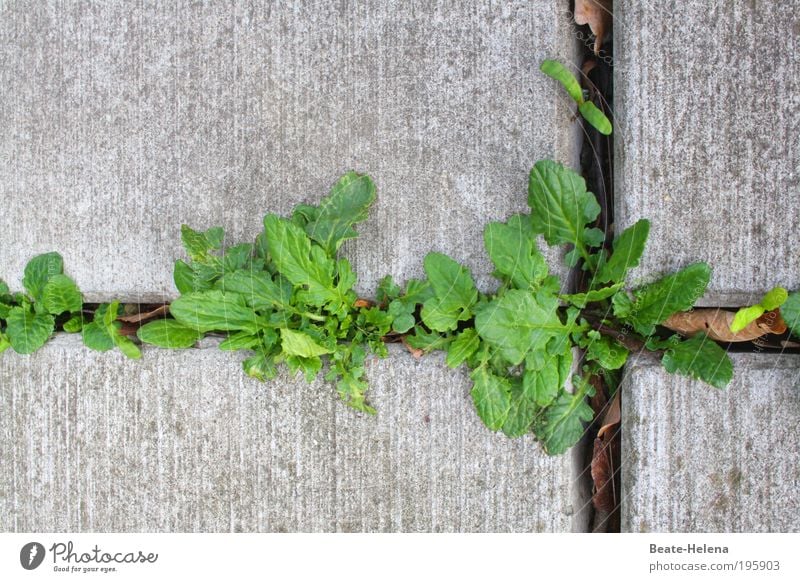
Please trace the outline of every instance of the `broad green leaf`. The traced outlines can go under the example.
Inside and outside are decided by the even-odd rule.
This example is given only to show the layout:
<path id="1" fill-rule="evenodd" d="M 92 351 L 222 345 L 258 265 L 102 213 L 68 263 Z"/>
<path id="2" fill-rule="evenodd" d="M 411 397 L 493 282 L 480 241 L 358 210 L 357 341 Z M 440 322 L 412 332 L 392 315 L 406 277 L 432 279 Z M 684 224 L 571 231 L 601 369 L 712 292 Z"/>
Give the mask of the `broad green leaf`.
<path id="1" fill-rule="evenodd" d="M 94 321 L 83 326 L 81 332 L 84 345 L 91 349 L 103 352 L 113 349 L 115 344 L 113 339 L 107 328 L 100 321 Z"/>
<path id="2" fill-rule="evenodd" d="M 586 357 L 590 360 L 597 361 L 603 369 L 614 370 L 621 368 L 626 361 L 629 354 L 627 350 L 608 337 L 597 334 L 596 337 L 590 339 L 586 347 Z"/>
<path id="3" fill-rule="evenodd" d="M 291 374 L 295 375 L 298 371 L 302 371 L 306 381 L 312 383 L 322 368 L 322 360 L 317 356 L 305 357 L 290 355 L 286 358 L 286 362 Z"/>
<path id="4" fill-rule="evenodd" d="M 424 268 L 435 296 L 439 301 L 440 308 L 446 311 L 467 310 L 474 304 L 477 299 L 478 293 L 469 269 L 461 265 L 446 255 L 439 253 L 428 253 L 424 260 Z"/>
<path id="5" fill-rule="evenodd" d="M 540 66 L 540 70 L 546 75 L 559 82 L 575 102 L 579 104 L 584 103 L 583 94 L 579 83 L 575 76 L 560 62 L 553 60 L 544 60 Z"/>
<path id="6" fill-rule="evenodd" d="M 141 352 L 138 346 L 128 338 L 118 333 L 112 334 L 112 339 L 114 343 L 126 357 L 133 359 L 141 359 Z"/>
<path id="7" fill-rule="evenodd" d="M 284 328 L 280 329 L 281 339 L 281 344 L 284 354 L 308 358 L 331 353 L 332 350 L 320 345 L 312 338 L 305 333 Z"/>
<path id="8" fill-rule="evenodd" d="M 521 290 L 510 290 L 506 294 L 482 307 L 475 319 L 475 326 L 481 337 L 491 346 L 498 350 L 511 365 L 519 365 L 530 351 L 542 350 L 552 338 L 566 339 L 571 328 L 562 323 L 557 313 L 558 301 L 556 297 L 540 293 L 535 295 Z"/>
<path id="9" fill-rule="evenodd" d="M 320 306 L 330 302 L 338 305 L 347 301 L 346 292 L 350 287 L 335 286 L 333 278 L 336 264 L 319 245 L 313 245 L 308 236 L 300 227 L 275 215 L 268 215 L 264 218 L 265 230 L 271 254 L 277 268 L 294 286 L 306 286 L 308 292 L 303 296 L 311 305 Z"/>
<path id="10" fill-rule="evenodd" d="M 510 398 L 510 406 L 508 414 L 505 421 L 502 426 L 503 433 L 510 438 L 515 438 L 520 437 L 528 433 L 539 410 L 538 406 L 518 381 L 513 381 L 511 385 Z"/>
<path id="11" fill-rule="evenodd" d="M 146 324 L 137 330 L 137 335 L 142 342 L 164 348 L 180 349 L 192 347 L 200 338 L 203 335 L 195 329 L 189 328 L 174 320 L 160 319 Z"/>
<path id="12" fill-rule="evenodd" d="M 245 332 L 238 332 L 228 336 L 218 347 L 221 351 L 233 351 L 247 349 L 253 349 L 260 344 L 261 339 L 258 335 Z"/>
<path id="13" fill-rule="evenodd" d="M 65 275 L 55 275 L 49 279 L 44 288 L 43 293 L 43 304 L 45 308 L 50 314 L 57 315 L 66 312 L 76 312 L 81 310 L 83 305 L 81 293 L 73 280 Z"/>
<path id="14" fill-rule="evenodd" d="M 217 287 L 226 292 L 233 292 L 242 296 L 248 305 L 257 310 L 274 309 L 285 309 L 289 307 L 291 302 L 292 290 L 291 283 L 279 276 L 275 282 L 269 272 L 240 270 L 226 275 L 216 283 Z"/>
<path id="15" fill-rule="evenodd" d="M 768 292 L 763 298 L 760 303 L 766 311 L 771 311 L 781 306 L 788 298 L 788 291 L 782 287 L 775 287 Z"/>
<path id="16" fill-rule="evenodd" d="M 224 293 L 218 290 L 211 290 L 186 294 L 175 300 L 170 306 L 170 312 L 176 320 L 185 326 L 200 332 L 219 331 L 247 331 L 251 333 L 256 333 L 258 326 L 253 308 L 246 306 L 243 296 L 233 293 Z"/>
<path id="17" fill-rule="evenodd" d="M 367 219 L 370 205 L 374 202 L 376 195 L 376 188 L 369 176 L 359 174 L 351 171 L 344 175 L 333 187 L 329 196 L 323 198 L 313 218 L 305 227 L 306 233 L 314 240 L 320 243 L 330 256 L 334 256 L 341 244 L 348 239 L 354 238 L 358 235 L 352 226 Z"/>
<path id="18" fill-rule="evenodd" d="M 613 244 L 613 252 L 610 258 L 600 268 L 595 279 L 596 283 L 623 282 L 628 270 L 637 266 L 644 251 L 650 228 L 650 221 L 642 219 L 623 231 L 615 240 Z"/>
<path id="19" fill-rule="evenodd" d="M 474 328 L 468 328 L 459 334 L 449 346 L 446 361 L 447 365 L 452 368 L 456 368 L 474 354 L 477 350 L 480 344 L 480 340 Z"/>
<path id="20" fill-rule="evenodd" d="M 593 194 L 587 191 L 585 181 L 580 175 L 558 163 L 548 160 L 543 160 L 536 163 L 530 173 L 528 202 L 532 210 L 532 223 L 535 231 L 541 232 L 549 245 L 566 244 L 573 244 L 583 258 L 588 257 L 587 247 L 595 241 L 591 236 L 587 237 L 586 225 L 594 221 L 600 212 L 600 207 Z"/>
<path id="21" fill-rule="evenodd" d="M 675 313 L 690 309 L 698 299 L 702 297 L 709 282 L 711 274 L 709 266 L 705 263 L 695 263 L 676 273 L 667 276 L 653 283 L 634 291 L 634 301 L 629 315 L 625 316 L 638 332 L 644 335 L 649 335 L 653 333 L 655 324 L 661 323 Z"/>
<path id="22" fill-rule="evenodd" d="M 604 135 L 610 135 L 612 132 L 612 124 L 605 114 L 591 101 L 586 101 L 579 105 L 579 111 L 584 118 L 599 132 Z"/>
<path id="23" fill-rule="evenodd" d="M 231 246 L 225 249 L 222 258 L 222 267 L 224 272 L 231 272 L 236 270 L 245 268 L 253 254 L 253 244 L 247 243 L 240 244 Z"/>
<path id="24" fill-rule="evenodd" d="M 527 397 L 540 407 L 548 406 L 556 397 L 562 385 L 562 380 L 560 376 L 560 367 L 561 357 L 557 356 L 553 356 L 548 358 L 545 362 L 544 366 L 539 369 L 526 368 L 523 375 L 523 389 Z"/>
<path id="25" fill-rule="evenodd" d="M 662 359 L 662 365 L 667 371 L 698 379 L 717 388 L 724 389 L 733 377 L 733 365 L 726 352 L 717 344 L 711 340 L 704 334 L 698 334 L 691 338 L 681 342 L 668 349 Z"/>
<path id="26" fill-rule="evenodd" d="M 494 432 L 501 429 L 508 415 L 511 404 L 511 382 L 507 379 L 492 374 L 484 365 L 472 371 L 471 378 L 474 383 L 471 393 L 478 415 L 487 427 Z"/>
<path id="27" fill-rule="evenodd" d="M 491 223 L 484 229 L 484 238 L 485 248 L 496 268 L 496 273 L 507 278 L 519 289 L 537 289 L 548 273 L 548 267 L 543 257 L 536 246 L 535 235 L 530 225 L 529 217 L 521 215 L 513 215 L 506 224 L 497 222 Z"/>
<path id="28" fill-rule="evenodd" d="M 453 340 L 452 336 L 444 336 L 435 332 L 427 332 L 420 326 L 414 327 L 414 334 L 406 337 L 407 343 L 413 348 L 420 349 L 427 353 L 436 350 L 444 350 L 448 344 Z"/>
<path id="29" fill-rule="evenodd" d="M 188 264 L 181 260 L 176 260 L 173 271 L 173 279 L 177 290 L 182 294 L 189 293 L 196 290 L 193 283 L 194 277 L 194 271 Z"/>
<path id="30" fill-rule="evenodd" d="M 201 263 L 212 262 L 219 262 L 217 258 L 210 255 L 210 251 L 220 249 L 224 235 L 224 230 L 220 227 L 214 227 L 204 232 L 196 231 L 187 225 L 181 225 L 181 239 L 188 256 L 193 260 Z"/>
<path id="31" fill-rule="evenodd" d="M 54 328 L 54 318 L 49 314 L 35 313 L 23 307 L 15 307 L 10 310 L 6 321 L 7 327 L 5 332 L 14 351 L 20 354 L 28 354 L 32 353 L 44 345 L 53 332 Z"/>
<path id="32" fill-rule="evenodd" d="M 800 337 L 800 291 L 796 291 L 788 295 L 786 301 L 781 305 L 780 310 L 781 315 L 792 334 L 797 337 Z"/>
<path id="33" fill-rule="evenodd" d="M 739 309 L 735 315 L 729 329 L 736 334 L 741 331 L 754 321 L 760 317 L 765 311 L 764 307 L 761 304 L 755 305 Z"/>
<path id="34" fill-rule="evenodd" d="M 612 286 L 577 294 L 560 295 L 559 298 L 577 307 L 581 308 L 585 307 L 587 303 L 602 301 L 612 296 L 622 288 L 623 283 L 618 283 Z"/>
<path id="35" fill-rule="evenodd" d="M 243 369 L 246 375 L 250 376 L 263 382 L 264 381 L 275 378 L 277 374 L 277 369 L 274 362 L 274 356 L 264 351 L 258 350 L 254 355 L 243 361 Z"/>
<path id="36" fill-rule="evenodd" d="M 63 260 L 59 253 L 53 252 L 36 256 L 27 263 L 24 272 L 23 284 L 34 301 L 38 302 L 42 301 L 44 289 L 47 283 L 52 277 L 63 273 Z"/>
<path id="37" fill-rule="evenodd" d="M 552 405 L 548 407 L 538 419 L 534 426 L 534 430 L 548 455 L 558 455 L 565 452 L 580 440 L 584 432 L 584 423 L 593 420 L 593 411 L 586 401 L 584 390 L 580 390 L 575 394 L 571 394 L 563 390 Z"/>

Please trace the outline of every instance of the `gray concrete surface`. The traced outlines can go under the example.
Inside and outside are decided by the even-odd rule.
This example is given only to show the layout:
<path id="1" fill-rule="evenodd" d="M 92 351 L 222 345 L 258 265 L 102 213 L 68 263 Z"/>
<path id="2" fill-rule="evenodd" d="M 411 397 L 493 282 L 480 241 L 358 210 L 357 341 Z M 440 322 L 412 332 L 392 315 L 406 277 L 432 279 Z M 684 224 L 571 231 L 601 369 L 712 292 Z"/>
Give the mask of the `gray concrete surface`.
<path id="1" fill-rule="evenodd" d="M 239 356 L 210 348 L 173 352 L 145 347 L 142 361 L 127 360 L 118 354 L 102 354 L 82 348 L 77 337 L 60 335 L 31 357 L 3 356 L 0 365 L 0 531 L 290 531 L 555 531 L 586 530 L 585 516 L 575 517 L 587 501 L 574 480 L 571 456 L 547 457 L 531 436 L 513 440 L 486 430 L 473 410 L 466 372 L 449 370 L 438 356 L 416 361 L 396 345 L 389 359 L 369 361 L 370 400 L 378 410 L 377 418 L 361 416 L 337 402 L 332 385 L 281 378 L 264 385 L 241 374 Z"/>
<path id="2" fill-rule="evenodd" d="M 615 76 L 616 218 L 620 230 L 643 217 L 651 218 L 650 244 L 641 266 L 631 275 L 638 282 L 651 280 L 660 272 L 671 271 L 698 260 L 708 261 L 715 270 L 704 305 L 733 306 L 748 304 L 774 285 L 800 289 L 800 174 L 800 62 L 797 58 L 800 26 L 800 0 L 785 2 L 710 2 L 699 0 L 670 3 L 617 0 L 614 5 Z"/>
<path id="3" fill-rule="evenodd" d="M 720 391 L 700 383 L 666 373 L 658 364 L 642 359 L 628 368 L 623 386 L 622 424 L 623 428 L 622 457 L 622 530 L 632 532 L 799 532 L 800 525 L 800 356 L 782 356 L 763 354 L 734 354 L 735 376 L 727 391 Z"/>
<path id="4" fill-rule="evenodd" d="M 537 71 L 544 58 L 571 59 L 575 45 L 565 19 L 563 3 L 550 0 L 501 2 L 258 2 L 199 3 L 15 2 L 0 5 L 0 276 L 17 286 L 25 261 L 37 252 L 62 251 L 68 270 L 91 301 L 115 297 L 141 301 L 175 295 L 171 281 L 172 261 L 181 255 L 179 229 L 183 221 L 199 229 L 222 224 L 232 244 L 253 238 L 266 211 L 287 212 L 298 202 L 315 203 L 347 169 L 370 173 L 377 183 L 379 199 L 359 242 L 347 244 L 366 294 L 385 273 L 401 279 L 422 274 L 422 258 L 429 249 L 445 252 L 473 267 L 482 288 L 490 287 L 490 267 L 481 245 L 483 225 L 526 208 L 527 175 L 534 162 L 543 157 L 576 162 L 576 130 L 570 105 L 557 85 Z"/>

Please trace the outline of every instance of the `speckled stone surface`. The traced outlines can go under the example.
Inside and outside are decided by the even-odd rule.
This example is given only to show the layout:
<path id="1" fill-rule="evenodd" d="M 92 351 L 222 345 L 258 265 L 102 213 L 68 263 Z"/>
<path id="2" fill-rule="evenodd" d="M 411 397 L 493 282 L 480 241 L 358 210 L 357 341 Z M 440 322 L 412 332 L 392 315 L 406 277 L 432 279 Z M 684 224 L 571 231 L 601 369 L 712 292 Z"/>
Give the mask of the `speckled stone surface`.
<path id="1" fill-rule="evenodd" d="M 576 47 L 560 3 L 549 0 L 501 2 L 293 2 L 236 2 L 218 3 L 13 2 L 0 4 L 0 277 L 16 286 L 28 257 L 57 249 L 88 299 L 154 300 L 173 296 L 172 261 L 182 255 L 179 233 L 181 222 L 197 228 L 224 225 L 230 244 L 249 240 L 257 233 L 265 211 L 287 213 L 297 202 L 316 203 L 341 174 L 351 169 L 371 174 L 378 186 L 378 200 L 360 240 L 344 247 L 360 276 L 360 291 L 370 293 L 385 273 L 402 280 L 422 274 L 422 257 L 431 250 L 448 253 L 471 266 L 482 288 L 492 288 L 491 268 L 481 245 L 484 224 L 526 209 L 527 173 L 538 158 L 553 158 L 576 165 L 577 131 L 570 104 L 556 84 L 537 71 L 543 58 L 572 59 Z"/>
<path id="2" fill-rule="evenodd" d="M 618 0 L 614 3 L 615 78 L 616 220 L 620 230 L 642 217 L 651 218 L 650 241 L 642 265 L 632 273 L 633 282 L 643 282 L 696 261 L 705 260 L 715 268 L 703 305 L 734 306 L 749 304 L 775 285 L 800 289 L 800 120 L 800 44 L 800 2 L 720 1 L 647 2 Z"/>
<path id="3" fill-rule="evenodd" d="M 242 374 L 239 355 L 208 348 L 173 352 L 145 347 L 142 361 L 127 360 L 118 354 L 92 352 L 80 346 L 78 337 L 61 335 L 31 357 L 3 356 L 0 365 L 0 531 L 193 531 L 216 532 L 239 531 L 583 531 L 587 527 L 583 515 L 587 500 L 568 455 L 548 458 L 531 436 L 513 440 L 487 430 L 478 419 L 469 394 L 470 382 L 464 370 L 451 371 L 438 356 L 417 361 L 397 346 L 389 359 L 369 361 L 370 399 L 379 412 L 376 417 L 361 416 L 337 401 L 333 386 L 285 376 L 264 385 Z"/>
<path id="4" fill-rule="evenodd" d="M 782 356 L 762 354 L 732 354 L 735 368 L 734 380 L 724 392 L 701 383 L 667 373 L 656 363 L 642 358 L 628 366 L 623 384 L 622 501 L 622 530 L 632 532 L 799 532 L 800 526 L 800 355 Z"/>

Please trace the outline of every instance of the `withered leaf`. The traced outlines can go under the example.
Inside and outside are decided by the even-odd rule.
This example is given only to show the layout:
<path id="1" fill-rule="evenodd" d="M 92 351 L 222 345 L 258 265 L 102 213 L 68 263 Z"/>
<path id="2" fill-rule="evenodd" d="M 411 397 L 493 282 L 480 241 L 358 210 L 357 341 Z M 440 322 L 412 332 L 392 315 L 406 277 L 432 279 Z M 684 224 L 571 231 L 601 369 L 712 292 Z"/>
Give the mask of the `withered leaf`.
<path id="1" fill-rule="evenodd" d="M 685 336 L 691 336 L 702 332 L 707 334 L 713 340 L 724 342 L 738 342 L 751 341 L 771 332 L 772 323 L 760 322 L 761 317 L 737 333 L 731 332 L 730 327 L 735 315 L 733 312 L 715 308 L 700 308 L 692 311 L 677 313 L 668 318 L 662 325 Z"/>
<path id="2" fill-rule="evenodd" d="M 607 441 L 601 438 L 594 439 L 593 455 L 591 465 L 591 474 L 595 490 L 592 497 L 593 503 L 596 509 L 611 514 L 616 506 L 615 500 L 613 479 L 614 475 L 611 451 L 612 449 L 612 441 Z"/>
<path id="3" fill-rule="evenodd" d="M 122 316 L 117 318 L 120 321 L 127 323 L 140 323 L 162 316 L 169 314 L 169 305 L 165 304 L 151 310 L 131 315 Z"/>
<path id="4" fill-rule="evenodd" d="M 592 32 L 595 36 L 594 52 L 598 55 L 602 45 L 604 34 L 611 28 L 613 0 L 576 0 L 575 5 L 574 19 L 577 24 L 582 25 L 588 24 Z"/>

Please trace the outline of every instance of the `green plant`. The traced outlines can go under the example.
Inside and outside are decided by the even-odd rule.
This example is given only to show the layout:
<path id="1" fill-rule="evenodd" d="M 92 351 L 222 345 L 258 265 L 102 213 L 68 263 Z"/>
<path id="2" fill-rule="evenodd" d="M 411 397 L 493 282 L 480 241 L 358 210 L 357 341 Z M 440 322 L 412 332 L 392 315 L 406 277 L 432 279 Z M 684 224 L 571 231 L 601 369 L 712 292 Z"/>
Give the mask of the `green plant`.
<path id="1" fill-rule="evenodd" d="M 603 135 L 610 135 L 612 132 L 612 124 L 603 112 L 591 101 L 585 99 L 584 94 L 576 77 L 563 65 L 559 62 L 554 60 L 546 60 L 541 63 L 540 68 L 542 72 L 560 83 L 578 106 L 578 110 L 584 118 L 588 122 Z"/>

